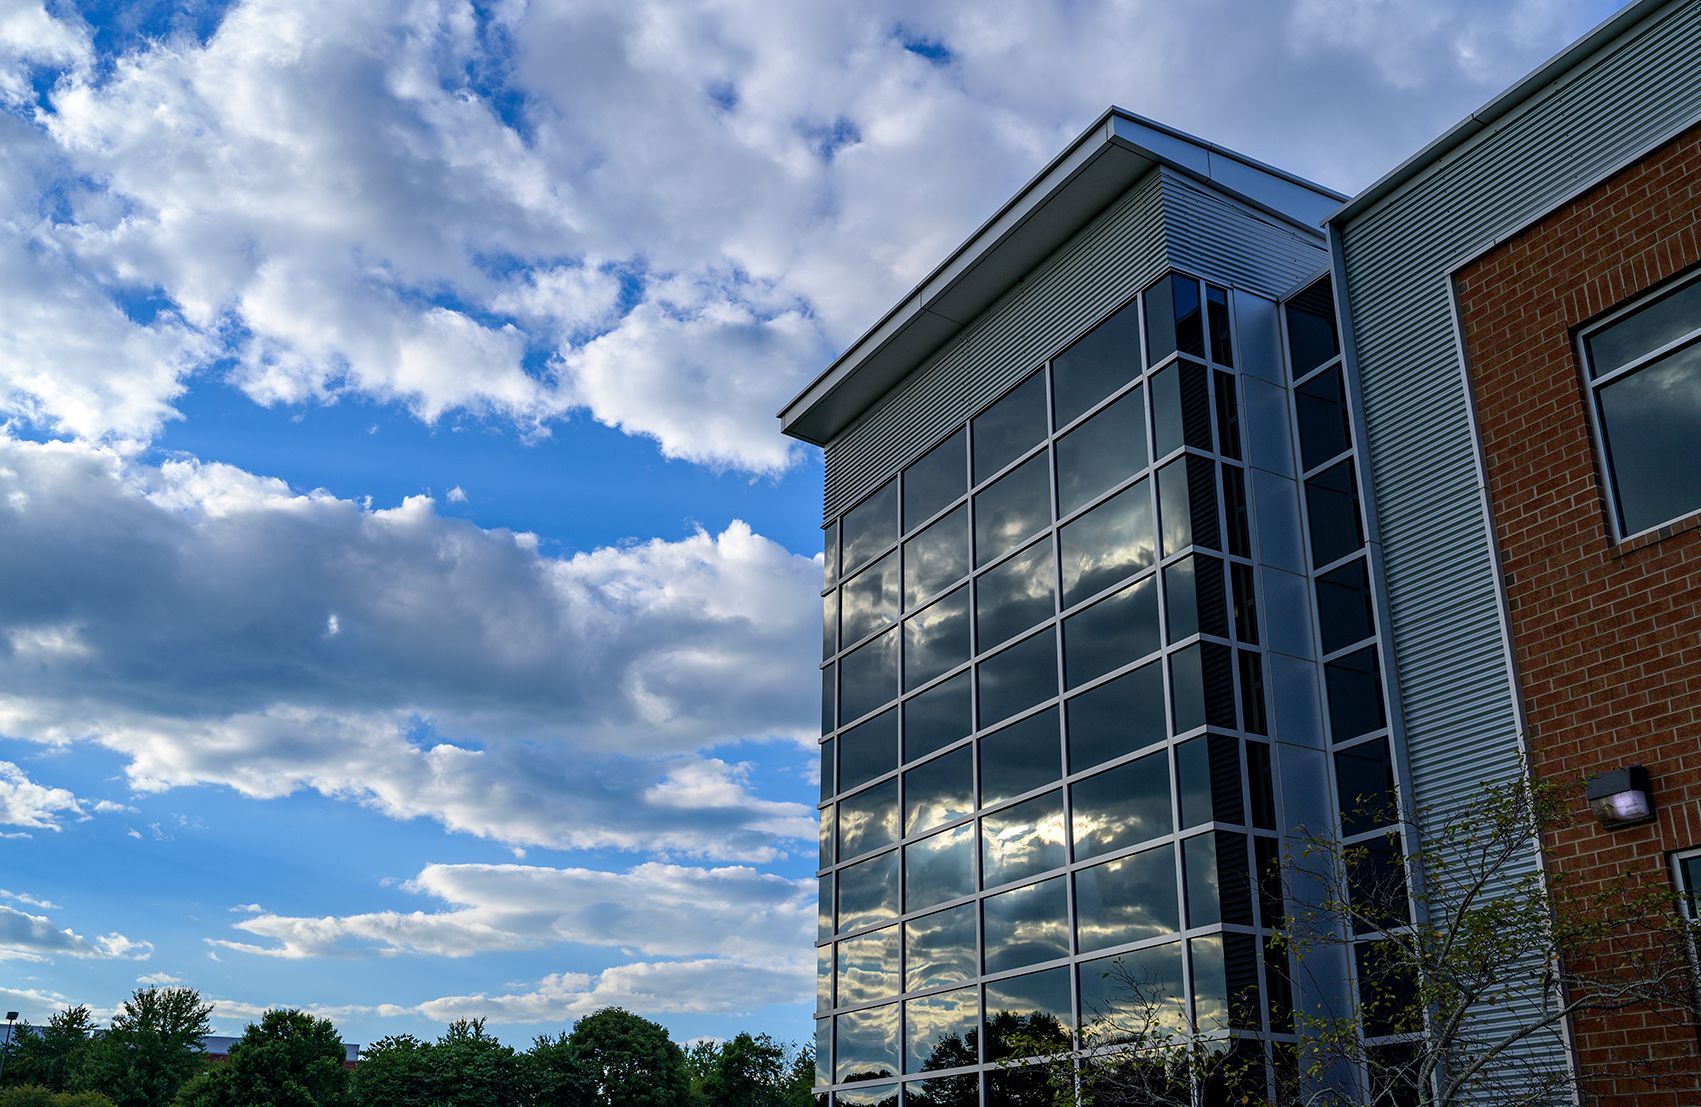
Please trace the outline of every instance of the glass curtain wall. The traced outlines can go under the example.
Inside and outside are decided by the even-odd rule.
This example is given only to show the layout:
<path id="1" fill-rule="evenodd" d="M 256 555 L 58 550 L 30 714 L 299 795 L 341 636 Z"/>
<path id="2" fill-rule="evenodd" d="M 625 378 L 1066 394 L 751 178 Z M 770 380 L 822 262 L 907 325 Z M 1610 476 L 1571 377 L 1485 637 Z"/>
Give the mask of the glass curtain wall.
<path id="1" fill-rule="evenodd" d="M 1131 1003 L 1151 1013 L 1152 1032 L 1212 1036 L 1259 1060 L 1292 1030 L 1283 958 L 1268 956 L 1268 932 L 1282 909 L 1274 870 L 1278 853 L 1230 301 L 1225 289 L 1173 272 L 1081 336 L 825 528 L 817 1078 L 821 1103 L 968 1105 L 1024 1102 L 1044 1089 L 1024 1057 L 1113 1044 Z M 1248 1067 L 1254 1089 L 1201 1089 L 1207 1101 L 1233 1102 L 1270 1080 L 1262 1061 Z"/>

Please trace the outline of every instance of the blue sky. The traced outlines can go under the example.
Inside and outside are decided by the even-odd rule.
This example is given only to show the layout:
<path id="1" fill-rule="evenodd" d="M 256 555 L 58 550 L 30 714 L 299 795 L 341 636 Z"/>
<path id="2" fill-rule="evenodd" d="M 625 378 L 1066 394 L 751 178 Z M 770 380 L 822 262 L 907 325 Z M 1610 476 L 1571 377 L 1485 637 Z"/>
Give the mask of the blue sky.
<path id="1" fill-rule="evenodd" d="M 775 410 L 1110 102 L 1162 120 L 1351 192 L 1611 12 L 1592 0 L 1332 0 L 828 5 L 296 0 L 183 4 L 0 0 L 0 835 L 0 1000 L 34 1020 L 75 1002 L 105 1013 L 137 984 L 185 981 L 215 1000 L 226 1033 L 272 1004 L 329 1014 L 354 1042 L 479 1015 L 516 1044 L 614 1002 L 659 1019 L 682 1039 L 753 1029 L 800 1041 L 811 1032 L 819 456 L 778 436 Z"/>

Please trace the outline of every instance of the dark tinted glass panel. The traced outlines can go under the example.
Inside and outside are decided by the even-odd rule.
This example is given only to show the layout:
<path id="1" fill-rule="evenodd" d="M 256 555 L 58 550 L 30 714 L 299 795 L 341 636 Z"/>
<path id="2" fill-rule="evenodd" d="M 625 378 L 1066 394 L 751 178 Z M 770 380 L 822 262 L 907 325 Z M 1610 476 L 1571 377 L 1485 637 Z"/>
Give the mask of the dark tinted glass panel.
<path id="1" fill-rule="evenodd" d="M 1285 313 L 1292 375 L 1296 378 L 1326 361 L 1339 351 L 1335 326 L 1331 283 L 1325 278 L 1306 289 L 1286 304 Z"/>
<path id="2" fill-rule="evenodd" d="M 1385 722 L 1381 683 L 1375 647 L 1367 647 L 1330 662 L 1324 667 L 1328 698 L 1328 709 L 1332 739 L 1338 743 L 1382 727 Z"/>
<path id="3" fill-rule="evenodd" d="M 828 665 L 822 671 L 822 706 L 821 729 L 824 734 L 834 729 L 836 725 L 835 699 L 834 692 L 836 680 L 836 665 Z"/>
<path id="4" fill-rule="evenodd" d="M 898 689 L 898 629 L 893 628 L 843 657 L 839 663 L 841 719 L 845 721 L 854 720 L 896 697 Z"/>
<path id="5" fill-rule="evenodd" d="M 976 564 L 985 564 L 1018 545 L 1021 541 L 1047 526 L 1051 520 L 1051 509 L 1047 457 L 1042 453 L 1007 474 L 975 496 L 975 534 Z"/>
<path id="6" fill-rule="evenodd" d="M 1181 825 L 1182 829 L 1214 821 L 1238 824 L 1242 822 L 1239 753 L 1239 741 L 1223 735 L 1208 735 L 1181 743 L 1176 748 L 1178 790 L 1181 808 Z"/>
<path id="7" fill-rule="evenodd" d="M 975 1074 L 960 1074 L 927 1080 L 911 1081 L 905 1085 L 905 1102 L 908 1107 L 980 1107 L 979 1076 Z M 976 1051 L 966 1048 L 963 1059 L 955 1064 L 974 1064 L 977 1058 L 969 1055 Z"/>
<path id="8" fill-rule="evenodd" d="M 1060 741 L 1057 708 L 1051 708 L 983 737 L 979 742 L 981 804 L 992 805 L 1060 779 Z"/>
<path id="9" fill-rule="evenodd" d="M 1386 739 L 1379 739 L 1335 753 L 1338 800 L 1343 835 L 1352 836 L 1392 823 L 1397 816 L 1396 791 L 1392 764 Z"/>
<path id="10" fill-rule="evenodd" d="M 830 658 L 837 650 L 837 603 L 838 595 L 836 591 L 827 593 L 823 598 L 823 659 Z"/>
<path id="11" fill-rule="evenodd" d="M 969 660 L 969 589 L 965 586 L 942 598 L 906 620 L 904 626 L 904 686 L 906 690 L 915 688 Z"/>
<path id="12" fill-rule="evenodd" d="M 834 926 L 834 875 L 829 873 L 820 877 L 818 883 L 818 940 L 824 940 L 832 936 Z"/>
<path id="13" fill-rule="evenodd" d="M 906 1071 L 914 1073 L 958 1067 L 977 1063 L 976 1053 L 980 1012 L 978 989 L 972 987 L 905 1002 L 906 1037 Z M 915 1100 L 911 1084 L 909 1099 Z"/>
<path id="14" fill-rule="evenodd" d="M 1135 305 L 1131 303 L 1108 318 L 1052 360 L 1052 371 L 1056 426 L 1064 426 L 1141 372 L 1139 349 L 1139 325 Z"/>
<path id="15" fill-rule="evenodd" d="M 1229 648 L 1209 643 L 1200 643 L 1169 654 L 1172 685 L 1172 698 L 1176 733 L 1183 733 L 1203 724 L 1233 728 L 1236 724 L 1232 652 Z"/>
<path id="16" fill-rule="evenodd" d="M 1270 747 L 1263 743 L 1249 741 L 1246 745 L 1249 805 L 1251 824 L 1259 829 L 1276 830 L 1273 771 Z"/>
<path id="17" fill-rule="evenodd" d="M 1393 944 L 1383 940 L 1359 943 L 1354 950 L 1360 994 L 1360 1007 L 1365 1035 L 1376 1037 L 1422 1030 L 1421 1012 L 1417 1005 L 1417 975 L 1413 966 Z"/>
<path id="18" fill-rule="evenodd" d="M 1191 543 L 1214 548 L 1219 545 L 1215 490 L 1214 464 L 1197 456 L 1175 460 L 1159 471 L 1160 524 L 1165 556 L 1175 553 Z"/>
<path id="19" fill-rule="evenodd" d="M 1330 653 L 1371 636 L 1374 630 L 1371 599 L 1366 562 L 1361 558 L 1318 576 L 1316 585 L 1319 622 L 1324 653 Z"/>
<path id="20" fill-rule="evenodd" d="M 905 834 L 909 835 L 969 813 L 973 807 L 972 750 L 964 747 L 908 771 L 904 774 Z"/>
<path id="21" fill-rule="evenodd" d="M 1093 1044 L 1108 1045 L 1153 1035 L 1185 1033 L 1187 1022 L 1181 943 L 1177 942 L 1102 958 L 1079 965 L 1082 1033 Z M 1184 1083 L 1175 1103 L 1190 1101 Z"/>
<path id="22" fill-rule="evenodd" d="M 1033 798 L 984 816 L 981 821 L 983 880 L 987 888 L 1062 867 L 1065 862 L 1065 835 L 1062 793 L 1058 791 Z"/>
<path id="23" fill-rule="evenodd" d="M 1164 739 L 1166 732 L 1161 663 L 1155 662 L 1117 678 L 1069 700 L 1066 705 L 1067 739 L 1070 772 L 1078 772 L 1093 765 L 1116 758 Z"/>
<path id="24" fill-rule="evenodd" d="M 1164 569 L 1167 617 L 1169 632 L 1168 641 L 1172 644 L 1201 632 L 1222 637 L 1227 637 L 1227 615 L 1222 562 L 1215 558 L 1194 555 L 1171 564 Z"/>
<path id="25" fill-rule="evenodd" d="M 1155 456 L 1160 458 L 1186 444 L 1209 452 L 1212 447 L 1207 372 L 1204 366 L 1187 360 L 1168 366 L 1152 378 L 1153 415 Z"/>
<path id="26" fill-rule="evenodd" d="M 904 760 L 913 760 L 946 746 L 968 734 L 972 729 L 970 675 L 965 672 L 905 702 L 903 706 L 904 732 Z"/>
<path id="27" fill-rule="evenodd" d="M 1206 289 L 1207 319 L 1210 334 L 1211 358 L 1221 364 L 1230 366 L 1234 364 L 1233 344 L 1227 290 L 1207 284 Z"/>
<path id="28" fill-rule="evenodd" d="M 1149 483 L 1143 479 L 1060 529 L 1059 536 L 1064 604 L 1065 608 L 1100 591 L 1156 561 Z"/>
<path id="29" fill-rule="evenodd" d="M 1213 373 L 1216 391 L 1217 436 L 1218 452 L 1227 457 L 1237 460 L 1241 458 L 1239 411 L 1234 376 L 1226 373 Z"/>
<path id="30" fill-rule="evenodd" d="M 1603 428 L 1623 532 L 1631 534 L 1656 527 L 1701 508 L 1701 344 L 1693 344 L 1606 385 L 1598 392 Z"/>
<path id="31" fill-rule="evenodd" d="M 833 739 L 828 739 L 820 744 L 820 798 L 825 801 L 835 792 L 836 766 L 836 746 Z"/>
<path id="32" fill-rule="evenodd" d="M 972 421 L 974 480 L 979 483 L 1006 466 L 1042 440 L 1047 434 L 1044 375 L 1036 372 Z"/>
<path id="33" fill-rule="evenodd" d="M 895 851 L 850 865 L 838 871 L 838 920 L 841 933 L 897 918 L 898 912 L 898 856 Z"/>
<path id="34" fill-rule="evenodd" d="M 898 1019 L 898 1005 L 891 1005 L 836 1016 L 836 1076 L 839 1081 L 856 1081 L 897 1074 L 899 1060 Z M 896 1088 L 888 1089 L 896 1104 Z M 884 1103 L 882 1099 L 876 1098 L 863 1103 Z"/>
<path id="35" fill-rule="evenodd" d="M 836 836 L 835 806 L 829 804 L 819 812 L 818 826 L 820 867 L 825 868 L 834 862 L 834 843 Z"/>
<path id="36" fill-rule="evenodd" d="M 1080 781 L 1071 786 L 1071 813 L 1075 856 L 1077 860 L 1120 849 L 1172 831 L 1172 817 L 1168 757 L 1160 751 Z"/>
<path id="37" fill-rule="evenodd" d="M 1229 552 L 1242 557 L 1251 557 L 1250 541 L 1244 473 L 1240 468 L 1233 466 L 1223 466 L 1223 482 L 1224 510 L 1227 529 L 1226 543 Z"/>
<path id="38" fill-rule="evenodd" d="M 825 1018 L 816 1020 L 815 1047 L 815 1079 L 817 1084 L 831 1083 L 832 1075 L 831 1059 L 832 1055 L 832 1018 Z"/>
<path id="39" fill-rule="evenodd" d="M 1051 1107 L 1055 1100 L 1047 1067 L 1043 1065 L 1020 1065 L 989 1070 L 985 1075 L 987 1103 L 1008 1107 Z M 1067 1043 L 1062 1043 L 1056 1048 L 1066 1048 Z"/>
<path id="40" fill-rule="evenodd" d="M 1146 466 L 1145 419 L 1141 390 L 1135 388 L 1059 440 L 1055 447 L 1058 487 L 1059 512 L 1066 515 L 1137 473 Z"/>
<path id="41" fill-rule="evenodd" d="M 1294 388 L 1296 416 L 1299 430 L 1302 467 L 1309 470 L 1347 450 L 1351 445 L 1349 414 L 1346 402 L 1341 368 L 1337 366 Z"/>
<path id="42" fill-rule="evenodd" d="M 905 909 L 913 911 L 971 894 L 974 890 L 974 827 L 970 822 L 905 846 Z"/>
<path id="43" fill-rule="evenodd" d="M 968 573 L 970 560 L 967 507 L 959 507 L 907 541 L 904 546 L 904 585 L 905 607 L 912 607 Z"/>
<path id="44" fill-rule="evenodd" d="M 839 783 L 841 791 L 854 788 L 895 768 L 897 764 L 898 741 L 897 712 L 891 711 L 882 714 L 843 733 L 839 739 Z"/>
<path id="45" fill-rule="evenodd" d="M 1156 578 L 1147 576 L 1063 621 L 1066 685 L 1072 688 L 1154 652 L 1159 648 Z"/>
<path id="46" fill-rule="evenodd" d="M 848 859 L 893 843 L 899 836 L 897 780 L 893 779 L 842 799 L 838 805 L 839 839 L 839 857 Z"/>
<path id="47" fill-rule="evenodd" d="M 841 524 L 842 558 L 841 572 L 853 571 L 875 554 L 895 542 L 898 536 L 898 491 L 896 481 L 891 481 L 844 515 Z"/>
<path id="48" fill-rule="evenodd" d="M 1220 922 L 1244 925 L 1252 924 L 1250 872 L 1246 851 L 1246 839 L 1241 835 L 1218 831 L 1185 839 L 1182 844 L 1183 865 L 1187 899 L 1187 926 L 1195 928 Z"/>
<path id="49" fill-rule="evenodd" d="M 1281 850 L 1276 839 L 1256 836 L 1253 840 L 1255 869 L 1254 874 L 1262 925 L 1272 929 L 1285 924 L 1286 918 L 1283 894 L 1283 878 Z"/>
<path id="50" fill-rule="evenodd" d="M 988 650 L 1051 617 L 1055 612 L 1055 589 L 1051 541 L 1043 540 L 976 578 L 975 586 L 977 650 Z"/>
<path id="51" fill-rule="evenodd" d="M 837 582 L 838 568 L 838 523 L 831 523 L 823 529 L 823 588 L 830 588 Z"/>
<path id="52" fill-rule="evenodd" d="M 903 519 L 905 530 L 912 529 L 934 515 L 965 493 L 967 482 L 966 432 L 960 429 L 903 472 Z"/>
<path id="53" fill-rule="evenodd" d="M 1701 327 L 1701 281 L 1696 281 L 1671 291 L 1592 335 L 1587 341 L 1592 376 L 1599 377 L 1660 348 Z"/>
<path id="54" fill-rule="evenodd" d="M 1154 937 L 1179 929 L 1174 848 L 1166 845 L 1077 871 L 1074 875 L 1076 886 L 1077 933 L 1082 953 Z"/>
<path id="55" fill-rule="evenodd" d="M 877 629 L 894 621 L 898 615 L 899 595 L 899 558 L 895 552 L 882 557 L 845 583 L 842 589 L 843 605 L 841 620 L 844 641 L 848 644 L 858 641 Z"/>
<path id="56" fill-rule="evenodd" d="M 985 972 L 995 973 L 1069 956 L 1070 950 L 1065 881 L 1062 876 L 989 897 L 982 901 Z"/>
<path id="57" fill-rule="evenodd" d="M 833 947 L 829 945 L 817 947 L 817 1004 L 816 1008 L 817 1012 L 829 1010 L 835 1005 L 833 998 L 834 974 Z"/>
<path id="58" fill-rule="evenodd" d="M 1253 570 L 1250 566 L 1234 562 L 1230 567 L 1230 576 L 1232 589 L 1231 606 L 1235 637 L 1243 643 L 1258 644 L 1259 638 Z"/>
<path id="59" fill-rule="evenodd" d="M 1369 1073 L 1371 1107 L 1422 1107 L 1426 1097 L 1422 1094 L 1421 1067 L 1427 1052 L 1416 1042 L 1401 1042 L 1366 1047 L 1366 1067 Z"/>
<path id="60" fill-rule="evenodd" d="M 1164 277 L 1145 293 L 1147 332 L 1148 364 L 1154 364 L 1175 350 L 1200 357 L 1204 357 L 1204 331 L 1198 285 L 1195 280 L 1178 275 Z"/>
<path id="61" fill-rule="evenodd" d="M 1390 833 L 1357 843 L 1346 851 L 1346 860 L 1349 901 L 1352 905 L 1354 926 L 1358 933 L 1388 929 L 1408 923 L 1407 896 L 1400 834 Z"/>
<path id="62" fill-rule="evenodd" d="M 1319 567 L 1352 553 L 1364 544 L 1352 462 L 1350 458 L 1317 474 L 1305 482 L 1307 507 L 1313 565 Z"/>
<path id="63" fill-rule="evenodd" d="M 1193 963 L 1195 1018 L 1200 1031 L 1207 1032 L 1229 1028 L 1256 1030 L 1260 1028 L 1260 1005 L 1257 972 L 1257 942 L 1252 936 L 1240 934 L 1223 934 L 1191 939 L 1190 946 Z M 1262 1090 L 1262 1073 L 1256 1085 Z M 1221 1099 L 1216 1101 L 1226 1104 L 1231 1100 Z"/>
<path id="64" fill-rule="evenodd" d="M 1262 659 L 1258 653 L 1243 650 L 1236 653 L 1239 670 L 1242 713 L 1242 728 L 1248 732 L 1261 735 L 1268 735 Z"/>
<path id="65" fill-rule="evenodd" d="M 984 728 L 1058 694 L 1054 634 L 1047 630 L 1001 652 L 977 665 L 979 687 L 980 723 Z"/>
<path id="66" fill-rule="evenodd" d="M 1061 967 L 986 984 L 985 1004 L 987 1060 L 994 1061 L 1017 1055 L 1048 1053 L 1070 1049 L 1072 1042 L 1070 1025 L 1073 1021 L 1070 983 L 1067 969 Z"/>
<path id="67" fill-rule="evenodd" d="M 873 1002 L 896 994 L 901 990 L 899 974 L 899 927 L 894 926 L 878 931 L 837 942 L 838 990 L 840 1004 L 847 1006 Z"/>
<path id="68" fill-rule="evenodd" d="M 904 923 L 906 947 L 905 973 L 907 990 L 913 991 L 969 981 L 978 975 L 976 904 L 971 902 Z"/>
<path id="69" fill-rule="evenodd" d="M 847 1107 L 897 1107 L 899 1102 L 897 1086 L 893 1083 L 874 1087 L 861 1087 L 837 1092 L 837 1103 Z"/>

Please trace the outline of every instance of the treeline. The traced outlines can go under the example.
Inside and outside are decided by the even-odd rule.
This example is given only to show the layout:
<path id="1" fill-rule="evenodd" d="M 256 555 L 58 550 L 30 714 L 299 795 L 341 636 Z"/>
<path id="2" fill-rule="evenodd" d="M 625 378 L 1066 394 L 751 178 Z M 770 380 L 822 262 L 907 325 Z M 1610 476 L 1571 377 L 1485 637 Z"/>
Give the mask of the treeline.
<path id="1" fill-rule="evenodd" d="M 271 1010 L 249 1025 L 224 1059 L 207 1058 L 200 1044 L 210 1033 L 211 1007 L 190 987 L 139 989 L 123 1004 L 109 1028 L 98 1034 L 88 1007 L 61 1010 L 39 1028 L 20 1025 L 6 1055 L 0 1107 L 810 1107 L 815 1064 L 809 1047 L 790 1048 L 762 1035 L 741 1034 L 723 1043 L 700 1042 L 682 1049 L 657 1022 L 611 1007 L 578 1020 L 568 1032 L 537 1037 L 528 1049 L 516 1050 L 487 1033 L 482 1020 L 456 1020 L 434 1042 L 397 1034 L 363 1047 L 357 1067 L 348 1069 L 339 1032 L 331 1021 L 296 1010 Z"/>

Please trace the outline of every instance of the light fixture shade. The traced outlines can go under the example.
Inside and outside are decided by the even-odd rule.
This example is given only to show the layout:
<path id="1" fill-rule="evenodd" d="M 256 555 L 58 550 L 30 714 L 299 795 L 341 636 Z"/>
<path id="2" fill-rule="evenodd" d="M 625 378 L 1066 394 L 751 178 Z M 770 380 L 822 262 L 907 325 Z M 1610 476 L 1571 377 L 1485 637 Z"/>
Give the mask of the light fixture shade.
<path id="1" fill-rule="evenodd" d="M 1643 766 L 1631 765 L 1595 776 L 1588 781 L 1586 795 L 1591 811 L 1604 826 L 1611 827 L 1631 825 L 1648 821 L 1654 816 L 1649 774 Z"/>

